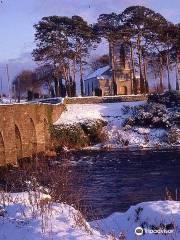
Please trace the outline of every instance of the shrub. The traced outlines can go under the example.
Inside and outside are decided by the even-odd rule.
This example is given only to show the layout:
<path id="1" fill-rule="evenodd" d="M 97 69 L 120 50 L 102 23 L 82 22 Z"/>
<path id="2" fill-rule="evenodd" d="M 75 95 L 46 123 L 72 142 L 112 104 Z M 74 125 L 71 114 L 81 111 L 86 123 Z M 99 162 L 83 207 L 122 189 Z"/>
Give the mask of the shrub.
<path id="1" fill-rule="evenodd" d="M 104 128 L 107 124 L 107 122 L 103 120 L 99 119 L 95 119 L 97 120 L 87 120 L 82 122 L 70 124 L 62 124 L 53 126 L 52 137 L 53 135 L 54 143 L 57 149 L 62 147 L 75 148 L 80 148 L 85 147 L 91 144 L 95 144 L 103 142 L 106 138 L 106 134 L 104 130 Z"/>
<path id="2" fill-rule="evenodd" d="M 179 144 L 180 142 L 180 129 L 179 129 L 176 127 L 172 127 L 169 132 L 168 135 L 168 142 L 171 144 Z"/>
<path id="3" fill-rule="evenodd" d="M 173 126 L 174 121 L 173 113 L 167 110 L 166 106 L 165 106 L 162 104 L 152 103 L 150 103 L 143 106 L 134 107 L 132 116 L 126 119 L 124 123 L 124 127 L 128 126 L 129 129 L 129 126 L 150 127 L 153 128 L 169 128 L 172 126 Z"/>
<path id="4" fill-rule="evenodd" d="M 178 101 L 178 97 L 177 93 L 172 91 L 173 92 L 166 92 L 162 94 L 154 93 L 149 95 L 148 100 L 149 103 L 153 102 L 155 103 L 159 103 L 165 105 L 167 106 L 165 107 L 171 107 L 177 105 Z"/>
<path id="5" fill-rule="evenodd" d="M 91 144 L 95 144 L 104 141 L 106 138 L 104 130 L 103 132 L 103 127 L 107 126 L 107 122 L 101 119 L 97 119 L 95 120 L 88 121 L 90 120 L 88 120 L 84 122 L 80 123 L 81 126 L 86 135 L 88 136 Z"/>
<path id="6" fill-rule="evenodd" d="M 60 146 L 64 147 L 65 146 L 69 148 L 75 148 L 84 147 L 88 145 L 89 144 L 89 140 L 87 136 L 85 134 L 80 124 L 79 123 L 75 123 L 73 124 L 62 124 L 54 126 L 53 134 L 53 138 L 55 143 L 55 146 L 60 147 Z"/>

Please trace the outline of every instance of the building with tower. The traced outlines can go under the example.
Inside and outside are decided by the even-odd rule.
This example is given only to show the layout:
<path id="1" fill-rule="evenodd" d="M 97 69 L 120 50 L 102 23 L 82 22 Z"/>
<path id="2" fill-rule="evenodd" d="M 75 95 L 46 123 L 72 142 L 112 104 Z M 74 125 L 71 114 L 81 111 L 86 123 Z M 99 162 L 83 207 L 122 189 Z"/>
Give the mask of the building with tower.
<path id="1" fill-rule="evenodd" d="M 85 95 L 87 96 L 91 96 L 95 95 L 99 96 L 116 95 L 129 95 L 133 93 L 132 90 L 132 86 L 133 82 L 132 80 L 133 76 L 132 71 L 132 66 L 130 54 L 130 49 L 122 43 L 119 42 L 114 46 L 113 51 L 113 53 L 111 49 L 109 53 L 110 57 L 110 64 L 107 66 L 101 68 L 88 75 L 84 81 L 85 91 Z M 139 84 L 139 77 L 136 76 L 137 84 L 138 86 Z"/>

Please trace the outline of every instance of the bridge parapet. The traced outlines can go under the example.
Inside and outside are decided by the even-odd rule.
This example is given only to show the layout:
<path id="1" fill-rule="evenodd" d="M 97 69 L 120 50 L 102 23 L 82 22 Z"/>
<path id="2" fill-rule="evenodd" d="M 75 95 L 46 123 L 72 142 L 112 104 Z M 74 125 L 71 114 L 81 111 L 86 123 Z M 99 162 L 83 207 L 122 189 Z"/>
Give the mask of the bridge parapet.
<path id="1" fill-rule="evenodd" d="M 122 102 L 126 102 L 141 101 L 145 101 L 149 98 L 148 97 L 147 95 L 118 95 L 116 96 L 105 96 L 101 97 L 93 96 L 81 97 L 65 98 L 64 100 L 64 104 L 94 104 L 105 103 Z"/>

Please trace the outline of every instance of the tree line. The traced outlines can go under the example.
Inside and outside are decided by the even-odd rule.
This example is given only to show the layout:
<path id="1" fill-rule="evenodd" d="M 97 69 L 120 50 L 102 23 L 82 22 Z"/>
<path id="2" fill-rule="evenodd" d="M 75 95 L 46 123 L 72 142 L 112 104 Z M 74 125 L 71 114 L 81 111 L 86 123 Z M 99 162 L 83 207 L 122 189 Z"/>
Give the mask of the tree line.
<path id="1" fill-rule="evenodd" d="M 47 64 L 44 65 L 40 66 L 33 70 L 24 70 L 14 78 L 13 83 L 13 87 L 14 97 L 19 103 L 21 99 L 21 98 L 25 98 L 27 96 L 28 100 L 31 100 L 35 98 L 54 97 L 55 97 L 59 96 L 64 97 L 67 95 L 71 97 L 75 96 L 76 94 L 76 83 L 71 80 L 67 82 L 62 83 L 62 85 L 57 87 L 57 91 L 60 87 L 61 91 L 61 95 L 56 93 L 54 85 L 52 83 L 53 81 L 54 69 L 51 65 Z M 43 91 L 42 87 L 45 87 L 44 91 Z"/>
<path id="2" fill-rule="evenodd" d="M 132 93 L 137 94 L 137 82 L 136 75 L 137 67 L 140 78 L 140 93 L 149 93 L 149 87 L 147 70 L 150 69 L 156 74 L 155 78 L 159 77 L 160 81 L 158 91 L 162 92 L 163 90 L 164 71 L 167 71 L 168 89 L 170 92 L 172 88 L 170 78 L 170 69 L 173 63 L 175 64 L 176 70 L 176 90 L 179 90 L 179 66 L 178 66 L 180 58 L 180 24 L 174 24 L 168 21 L 160 14 L 148 8 L 141 6 L 132 6 L 127 8 L 120 14 L 113 13 L 109 14 L 101 14 L 98 19 L 98 22 L 94 26 L 102 37 L 104 37 L 109 43 L 112 62 L 113 81 L 115 81 L 115 47 L 118 41 L 122 42 L 128 48 L 130 53 L 129 56 L 131 64 L 132 74 Z"/>
<path id="3" fill-rule="evenodd" d="M 132 72 L 132 93 L 138 94 L 138 82 L 136 78 L 138 71 L 140 78 L 140 93 L 149 93 L 148 71 L 152 72 L 155 80 L 159 79 L 157 90 L 162 93 L 164 89 L 164 73 L 166 73 L 168 82 L 168 90 L 172 91 L 172 83 L 170 74 L 172 65 L 176 68 L 176 90 L 179 90 L 179 73 L 180 51 L 180 24 L 174 24 L 168 21 L 160 14 L 150 9 L 143 6 L 130 6 L 120 13 L 101 14 L 98 18 L 96 23 L 90 24 L 79 16 L 66 17 L 58 16 L 51 16 L 42 18 L 35 26 L 35 37 L 36 47 L 33 51 L 32 54 L 35 61 L 42 64 L 42 67 L 47 65 L 51 66 L 51 81 L 54 83 L 56 96 L 62 96 L 63 86 L 62 81 L 65 80 L 67 86 L 75 86 L 78 78 L 80 79 L 81 95 L 84 96 L 84 90 L 83 81 L 85 73 L 85 68 L 88 63 L 91 51 L 96 49 L 104 38 L 109 44 L 110 57 L 104 56 L 100 59 L 96 59 L 90 63 L 93 69 L 106 63 L 111 60 L 113 86 L 115 87 L 116 74 L 115 61 L 115 48 L 118 42 L 124 45 L 127 50 Z M 71 95 L 75 94 L 72 87 L 67 94 Z"/>

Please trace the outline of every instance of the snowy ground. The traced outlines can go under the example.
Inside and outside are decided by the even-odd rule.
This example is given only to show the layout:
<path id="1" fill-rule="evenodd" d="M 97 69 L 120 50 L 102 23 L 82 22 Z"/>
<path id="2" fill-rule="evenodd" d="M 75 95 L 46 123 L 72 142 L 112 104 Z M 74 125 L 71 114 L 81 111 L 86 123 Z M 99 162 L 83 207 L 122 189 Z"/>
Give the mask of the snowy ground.
<path id="1" fill-rule="evenodd" d="M 168 147 L 167 143 L 163 143 L 161 139 L 167 132 L 163 129 L 138 128 L 134 128 L 133 130 L 128 130 L 124 131 L 122 128 L 123 121 L 131 115 L 123 113 L 122 109 L 126 106 L 136 106 L 145 104 L 146 102 L 140 101 L 138 102 L 127 102 L 115 103 L 93 104 L 73 104 L 67 105 L 67 111 L 63 112 L 61 116 L 55 125 L 62 124 L 69 124 L 86 121 L 87 119 L 91 120 L 100 119 L 105 119 L 108 123 L 107 130 L 108 136 L 108 140 L 103 147 L 122 147 L 122 138 L 125 142 L 127 139 L 129 143 L 128 146 L 137 147 L 141 147 L 145 148 L 157 146 L 155 147 Z M 146 141 L 148 136 L 148 142 Z"/>
<path id="2" fill-rule="evenodd" d="M 39 196 L 39 193 L 36 194 L 32 193 L 20 193 L 16 194 L 8 194 L 6 198 L 6 206 L 3 210 L 3 207 L 0 207 L 0 240 L 38 240 L 42 239 L 49 240 L 101 240 L 105 239 L 98 231 L 91 229 L 88 223 L 87 224 L 83 218 L 80 222 L 82 226 L 78 226 L 78 220 L 75 219 L 80 218 L 77 211 L 73 208 L 65 204 L 58 204 L 52 203 L 48 201 L 49 197 L 44 195 Z M 2 213 L 5 210 L 4 214 Z"/>
<path id="3" fill-rule="evenodd" d="M 117 126 L 121 126 L 123 120 L 125 116 L 123 116 L 122 109 L 123 106 L 135 106 L 144 104 L 144 102 L 140 101 L 138 102 L 123 102 L 113 103 L 93 104 L 72 104 L 66 105 L 68 111 L 64 111 L 61 116 L 59 120 L 54 124 L 58 124 L 67 123 L 69 124 L 81 121 L 84 121 L 88 119 L 93 119 L 91 120 L 98 119 L 104 119 L 108 120 L 111 125 Z"/>
<path id="4" fill-rule="evenodd" d="M 113 232 L 117 238 L 122 232 L 124 234 L 127 240 L 141 239 L 144 240 L 160 240 L 169 239 L 180 240 L 180 202 L 170 201 L 158 201 L 156 202 L 149 202 L 141 203 L 135 206 L 132 206 L 127 212 L 123 213 L 115 213 L 108 217 L 108 218 L 96 221 L 91 224 L 91 227 L 95 227 L 98 226 L 98 229 L 101 229 L 100 232 L 105 233 Z M 138 238 L 135 234 L 135 228 L 140 227 L 144 230 L 144 235 Z M 159 232 L 159 234 L 156 233 Z"/>
<path id="5" fill-rule="evenodd" d="M 10 99 L 8 98 L 2 97 L 4 98 L 0 98 L 0 105 L 6 104 L 10 104 Z"/>
<path id="6" fill-rule="evenodd" d="M 146 240 L 160 240 L 169 239 L 180 240 L 180 202 L 170 201 L 162 201 L 142 203 L 131 207 L 126 213 L 115 213 L 107 218 L 89 223 L 87 223 L 80 213 L 73 208 L 65 204 L 56 204 L 51 202 L 51 198 L 47 195 L 31 192 L 27 193 L 19 193 L 0 195 L 0 240 L 38 240 L 42 239 L 47 240 L 116 240 L 120 239 L 133 240 L 139 239 Z M 143 226 L 144 231 L 149 232 L 137 238 L 135 232 L 135 228 Z M 164 231 L 166 234 L 159 233 L 159 234 L 152 233 L 152 229 L 160 232 Z M 123 235 L 127 238 L 123 238 L 122 235 Z"/>

